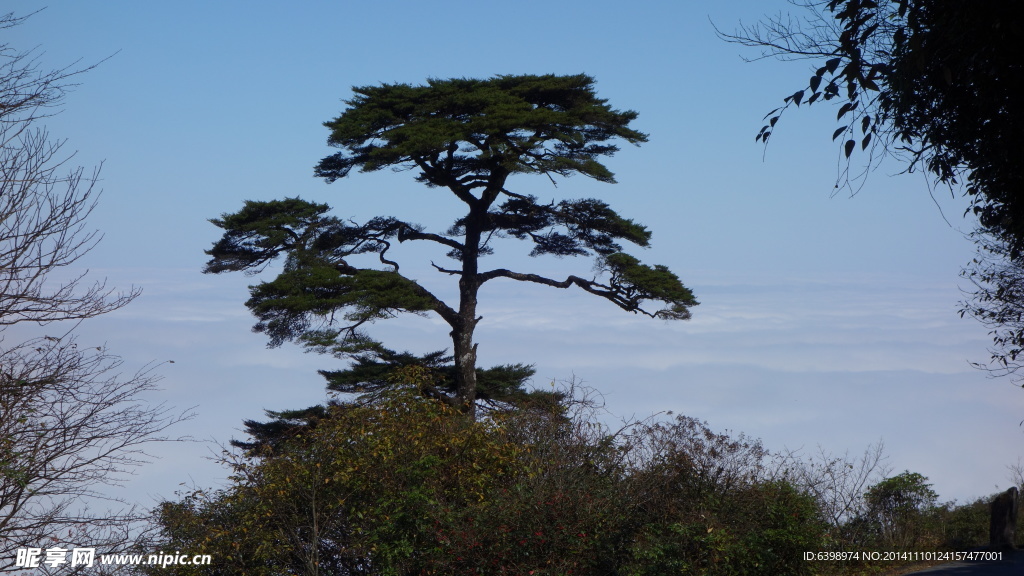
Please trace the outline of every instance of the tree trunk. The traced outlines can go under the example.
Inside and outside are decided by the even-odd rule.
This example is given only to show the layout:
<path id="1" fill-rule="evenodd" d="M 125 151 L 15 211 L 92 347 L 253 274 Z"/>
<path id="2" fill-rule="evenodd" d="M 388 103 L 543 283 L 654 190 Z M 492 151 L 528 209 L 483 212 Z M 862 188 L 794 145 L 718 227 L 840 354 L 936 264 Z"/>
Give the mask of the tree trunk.
<path id="1" fill-rule="evenodd" d="M 475 418 L 475 402 L 477 382 L 476 366 L 477 346 L 473 341 L 473 336 L 477 320 L 475 316 L 476 306 L 476 291 L 473 287 L 470 297 L 465 297 L 467 290 L 460 290 L 464 295 L 460 304 L 460 328 L 453 330 L 452 335 L 454 347 L 454 359 L 456 370 L 457 395 L 466 413 Z"/>
<path id="2" fill-rule="evenodd" d="M 475 403 L 477 384 L 476 362 L 477 358 L 477 347 L 473 340 L 475 328 L 479 320 L 477 316 L 477 298 L 480 285 L 478 263 L 482 233 L 487 221 L 487 208 L 489 204 L 486 200 L 472 205 L 465 221 L 465 240 L 462 255 L 462 273 L 459 283 L 460 296 L 458 325 L 453 329 L 452 334 L 455 360 L 457 394 L 467 414 L 475 419 Z"/>

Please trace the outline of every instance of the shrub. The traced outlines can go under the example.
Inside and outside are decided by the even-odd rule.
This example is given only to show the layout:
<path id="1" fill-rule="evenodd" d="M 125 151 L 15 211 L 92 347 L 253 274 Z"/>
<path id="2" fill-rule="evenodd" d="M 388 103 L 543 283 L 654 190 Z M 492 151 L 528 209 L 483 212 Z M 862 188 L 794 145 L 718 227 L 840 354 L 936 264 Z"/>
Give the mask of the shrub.
<path id="1" fill-rule="evenodd" d="M 198 492 L 162 506 L 158 519 L 168 546 L 181 551 L 199 549 L 223 561 L 211 568 L 169 567 L 160 574 L 350 574 L 639 575 L 691 572 L 713 575 L 807 573 L 801 552 L 820 548 L 825 528 L 813 498 L 765 472 L 768 454 L 758 441 L 711 432 L 703 422 L 681 417 L 672 422 L 632 425 L 613 433 L 572 402 L 542 409 L 493 412 L 475 422 L 457 410 L 407 389 L 387 394 L 367 404 L 328 406 L 315 427 L 297 428 L 292 435 L 228 460 L 234 471 L 231 487 L 211 495 Z"/>
<path id="2" fill-rule="evenodd" d="M 786 481 L 772 478 L 768 464 L 769 454 L 757 440 L 713 433 L 704 422 L 680 416 L 673 422 L 654 425 L 641 430 L 645 458 L 633 471 L 628 480 L 636 502 L 642 502 L 636 515 L 645 519 L 631 548 L 627 573 L 635 576 L 676 573 L 767 575 L 809 573 L 810 565 L 803 560 L 803 551 L 821 549 L 826 527 L 813 497 Z"/>

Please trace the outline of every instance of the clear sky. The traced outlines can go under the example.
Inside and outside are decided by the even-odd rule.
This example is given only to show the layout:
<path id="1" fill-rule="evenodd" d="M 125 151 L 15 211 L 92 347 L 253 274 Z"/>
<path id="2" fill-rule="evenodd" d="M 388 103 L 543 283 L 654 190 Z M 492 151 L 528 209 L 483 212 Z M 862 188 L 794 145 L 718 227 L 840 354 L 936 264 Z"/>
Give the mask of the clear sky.
<path id="1" fill-rule="evenodd" d="M 922 175 L 897 175 L 899 164 L 881 166 L 857 196 L 832 195 L 839 149 L 830 141 L 836 111 L 826 106 L 787 112 L 767 149 L 753 140 L 765 113 L 807 81 L 810 63 L 743 62 L 754 54 L 716 38 L 711 22 L 726 30 L 789 6 L 780 1 L 688 2 L 530 1 L 512 3 L 314 0 L 290 3 L 252 1 L 104 2 L 6 0 L 5 9 L 21 14 L 48 7 L 4 36 L 13 47 L 38 47 L 43 66 L 103 63 L 86 75 L 49 126 L 86 167 L 103 163 L 101 204 L 91 221 L 106 237 L 87 260 L 93 274 L 121 287 L 142 286 L 143 296 L 123 310 L 82 326 L 82 339 L 104 342 L 132 368 L 163 360 L 161 401 L 198 412 L 178 433 L 225 443 L 262 410 L 304 407 L 324 400 L 323 380 L 314 372 L 338 362 L 286 347 L 267 350 L 243 304 L 251 277 L 201 275 L 206 250 L 219 234 L 206 220 L 239 208 L 244 200 L 297 196 L 331 204 L 343 218 L 391 215 L 441 227 L 449 224 L 459 206 L 440 191 L 416 186 L 410 173 L 355 174 L 330 186 L 312 177 L 312 165 L 331 152 L 322 123 L 341 113 L 352 86 L 501 74 L 586 73 L 596 77 L 598 93 L 617 108 L 639 111 L 636 127 L 651 136 L 640 148 L 628 146 L 606 162 L 620 182 L 614 186 L 573 177 L 554 188 L 545 178 L 520 176 L 509 188 L 544 198 L 597 197 L 654 231 L 653 248 L 635 253 L 647 262 L 669 265 L 702 301 L 691 322 L 671 324 L 630 315 L 586 294 L 495 281 L 481 295 L 480 355 L 482 364 L 534 362 L 538 386 L 575 377 L 603 393 L 610 411 L 627 417 L 668 410 L 704 419 L 712 426 L 762 438 L 767 447 L 857 453 L 882 438 L 895 473 L 907 469 L 928 476 L 943 500 L 971 498 L 1006 488 L 1007 467 L 1023 456 L 1024 391 L 969 366 L 988 357 L 986 329 L 957 315 L 962 286 L 957 272 L 973 256 L 961 200 L 937 189 L 934 200 Z M 128 493 L 148 506 L 186 483 L 213 486 L 227 473 L 207 460 L 215 444 L 158 445 L 159 461 L 140 470 Z M 394 347 L 424 352 L 448 346 L 447 332 L 435 318 L 381 322 L 373 332 Z M 527 259 L 519 246 L 493 256 L 527 270 L 557 275 L 589 272 L 589 261 Z M 450 282 L 412 254 L 402 268 L 442 294 L 453 294 Z"/>

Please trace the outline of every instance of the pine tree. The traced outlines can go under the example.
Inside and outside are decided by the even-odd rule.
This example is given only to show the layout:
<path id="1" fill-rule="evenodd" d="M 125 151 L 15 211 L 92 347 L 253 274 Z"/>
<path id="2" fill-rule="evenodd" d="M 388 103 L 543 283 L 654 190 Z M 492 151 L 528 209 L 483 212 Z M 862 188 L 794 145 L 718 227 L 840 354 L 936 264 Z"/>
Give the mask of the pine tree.
<path id="1" fill-rule="evenodd" d="M 361 225 L 329 215 L 329 206 L 293 198 L 268 202 L 246 202 L 242 210 L 211 221 L 226 232 L 210 251 L 206 272 L 259 271 L 277 257 L 284 257 L 284 269 L 276 278 L 253 287 L 247 305 L 259 320 L 254 330 L 268 334 L 271 346 L 294 340 L 314 350 L 356 358 L 352 370 L 326 373 L 336 390 L 350 392 L 388 385 L 380 368 L 417 362 L 437 369 L 436 385 L 422 384 L 422 392 L 473 414 L 478 400 L 512 401 L 525 399 L 522 383 L 532 372 L 529 366 L 513 365 L 484 370 L 477 369 L 478 292 L 484 283 L 501 278 L 562 288 L 576 287 L 612 302 L 624 310 L 664 319 L 689 319 L 694 296 L 666 266 L 648 266 L 623 251 L 622 241 L 646 248 L 652 235 L 644 226 L 619 215 L 602 200 L 588 199 L 542 202 L 533 196 L 514 193 L 506 187 L 511 175 L 540 174 L 552 179 L 578 174 L 612 184 L 615 176 L 598 159 L 616 153 L 615 139 L 639 145 L 648 137 L 628 126 L 637 113 L 615 110 L 595 95 L 591 76 L 527 75 L 474 79 L 430 80 L 423 86 L 400 84 L 353 88 L 355 95 L 342 115 L 325 124 L 331 131 L 329 144 L 342 150 L 321 160 L 314 173 L 331 183 L 356 170 L 367 173 L 389 168 L 416 170 L 416 180 L 431 188 L 447 189 L 465 209 L 448 230 L 439 233 L 394 217 L 376 217 Z M 365 324 L 402 313 L 436 314 L 450 326 L 453 355 L 408 356 L 388 349 L 362 331 Z M 599 276 L 589 279 L 574 275 L 559 279 L 502 268 L 482 268 L 481 258 L 492 253 L 496 238 L 514 238 L 533 243 L 531 256 L 594 256 Z M 388 253 L 394 242 L 430 242 L 445 247 L 454 265 L 433 265 L 438 272 L 458 278 L 459 301 L 450 305 L 401 272 Z M 362 256 L 375 256 L 377 266 L 355 263 Z"/>

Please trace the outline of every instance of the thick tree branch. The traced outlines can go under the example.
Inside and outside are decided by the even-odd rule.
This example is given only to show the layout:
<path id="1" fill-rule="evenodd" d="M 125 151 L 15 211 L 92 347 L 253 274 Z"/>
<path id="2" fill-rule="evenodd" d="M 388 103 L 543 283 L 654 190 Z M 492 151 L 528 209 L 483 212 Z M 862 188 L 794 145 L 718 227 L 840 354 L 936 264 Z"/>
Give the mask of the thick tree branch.
<path id="1" fill-rule="evenodd" d="M 406 224 L 399 229 L 398 235 L 398 239 L 401 243 L 407 240 L 427 240 L 447 246 L 461 252 L 465 250 L 465 245 L 450 238 L 436 234 L 431 233 L 427 233 L 417 230 Z"/>
<path id="2" fill-rule="evenodd" d="M 645 315 L 653 318 L 658 316 L 658 312 L 648 312 L 639 306 L 640 299 L 628 296 L 614 286 L 608 286 L 592 280 L 588 280 L 571 274 L 564 280 L 560 281 L 530 273 L 520 273 L 505 269 L 495 269 L 478 275 L 481 284 L 495 278 L 509 278 L 519 281 L 536 283 L 557 288 L 565 289 L 575 285 L 590 293 L 604 298 L 612 302 L 624 310 Z"/>

